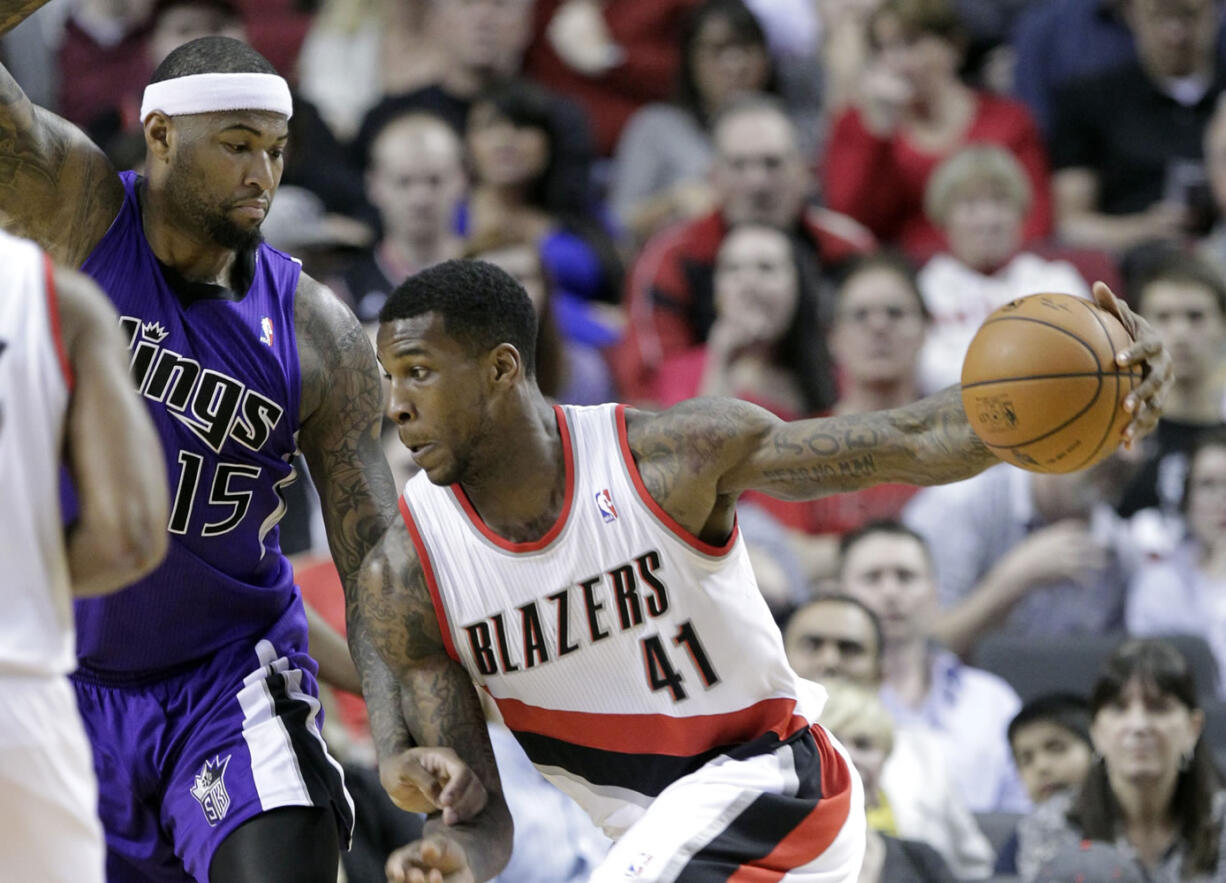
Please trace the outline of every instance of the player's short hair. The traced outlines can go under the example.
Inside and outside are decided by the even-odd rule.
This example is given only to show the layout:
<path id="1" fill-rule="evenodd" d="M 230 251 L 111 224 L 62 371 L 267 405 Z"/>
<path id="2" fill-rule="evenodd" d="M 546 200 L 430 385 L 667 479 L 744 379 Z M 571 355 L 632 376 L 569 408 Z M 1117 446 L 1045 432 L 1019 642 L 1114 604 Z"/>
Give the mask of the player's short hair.
<path id="1" fill-rule="evenodd" d="M 223 36 L 206 36 L 187 42 L 173 50 L 156 68 L 150 80 L 154 83 L 191 75 L 210 73 L 252 73 L 277 74 L 276 68 L 259 52 L 243 41 Z"/>
<path id="2" fill-rule="evenodd" d="M 842 535 L 839 544 L 839 571 L 842 572 L 851 549 L 867 538 L 880 534 L 912 539 L 920 546 L 930 569 L 934 566 L 930 548 L 925 538 L 913 529 L 896 520 L 890 519 L 879 519 L 867 523 Z"/>
<path id="3" fill-rule="evenodd" d="M 1007 729 L 1007 737 L 1011 747 L 1018 732 L 1024 727 L 1040 722 L 1053 724 L 1067 731 L 1089 746 L 1090 740 L 1091 714 L 1088 699 L 1084 696 L 1070 692 L 1053 692 L 1040 695 L 1026 702 L 1010 722 Z"/>
<path id="4" fill-rule="evenodd" d="M 537 330 L 537 317 L 528 294 L 516 279 L 497 266 L 480 260 L 449 260 L 410 276 L 392 292 L 379 313 L 379 322 L 385 323 L 433 312 L 442 317 L 444 332 L 463 345 L 474 355 L 482 355 L 502 343 L 509 343 L 518 350 L 526 375 L 535 379 L 535 357 Z"/>

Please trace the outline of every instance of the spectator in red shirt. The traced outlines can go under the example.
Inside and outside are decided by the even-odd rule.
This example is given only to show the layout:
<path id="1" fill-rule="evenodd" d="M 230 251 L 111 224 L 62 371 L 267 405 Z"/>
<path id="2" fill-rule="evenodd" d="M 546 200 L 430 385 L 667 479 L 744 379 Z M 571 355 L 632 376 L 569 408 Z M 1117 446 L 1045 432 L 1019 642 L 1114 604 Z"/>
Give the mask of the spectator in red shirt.
<path id="1" fill-rule="evenodd" d="M 748 96 L 731 103 L 716 119 L 712 131 L 716 154 L 711 176 L 719 208 L 697 220 L 660 232 L 647 243 L 631 272 L 626 297 L 629 324 L 626 336 L 612 358 L 622 394 L 631 400 L 648 400 L 663 359 L 706 341 L 717 316 L 713 282 L 717 252 L 729 228 L 741 223 L 770 225 L 792 234 L 821 272 L 828 272 L 846 259 L 872 248 L 873 236 L 850 218 L 811 205 L 812 182 L 798 146 L 794 126 L 778 101 L 762 96 Z"/>
<path id="2" fill-rule="evenodd" d="M 1028 110 L 1021 103 L 968 87 L 958 77 L 965 41 L 962 24 L 951 0 L 887 0 L 869 20 L 869 35 L 875 54 L 862 75 L 853 104 L 835 118 L 822 165 L 822 181 L 827 205 L 864 223 L 881 241 L 896 245 L 920 261 L 947 247 L 942 233 L 924 213 L 924 192 L 930 174 L 943 159 L 970 143 L 996 143 L 1014 154 L 1027 172 L 1034 198 L 1024 222 L 1023 239 L 1027 243 L 1046 238 L 1052 232 L 1052 210 L 1048 164 L 1041 135 Z"/>
<path id="3" fill-rule="evenodd" d="M 736 226 L 725 237 L 718 252 L 714 278 L 716 318 L 706 342 L 667 358 L 658 376 L 655 399 L 666 407 L 696 396 L 736 397 L 760 405 L 786 421 L 814 416 L 828 409 L 833 401 L 833 375 L 819 320 L 815 273 L 808 265 L 807 255 L 781 229 L 752 223 Z"/>
<path id="4" fill-rule="evenodd" d="M 525 74 L 582 104 L 593 123 L 598 151 L 603 156 L 611 156 L 625 122 L 641 105 L 669 99 L 679 61 L 682 21 L 699 0 L 536 0 L 533 39 L 525 59 Z"/>

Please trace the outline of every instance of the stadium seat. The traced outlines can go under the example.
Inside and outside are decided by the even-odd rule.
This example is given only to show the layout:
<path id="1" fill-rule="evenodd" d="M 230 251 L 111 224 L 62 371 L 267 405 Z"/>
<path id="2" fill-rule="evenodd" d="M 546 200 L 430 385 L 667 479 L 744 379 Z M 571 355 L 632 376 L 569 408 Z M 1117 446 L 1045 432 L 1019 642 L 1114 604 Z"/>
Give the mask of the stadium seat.
<path id="1" fill-rule="evenodd" d="M 977 647 L 972 660 L 974 665 L 999 675 L 1014 687 L 1024 702 L 1050 691 L 1071 691 L 1086 695 L 1091 690 L 1104 661 L 1125 636 L 1121 635 L 1070 635 L 1042 638 L 995 634 L 984 638 Z M 1198 692 L 1206 704 L 1217 701 L 1219 673 L 1212 651 L 1202 637 L 1187 635 L 1173 635 L 1164 637 L 1180 650 L 1188 661 L 1196 680 Z"/>
<path id="2" fill-rule="evenodd" d="M 979 828 L 988 839 L 995 853 L 999 854 L 1004 845 L 1008 842 L 1015 832 L 1018 824 L 1025 814 L 1012 812 L 983 812 L 974 814 L 974 818 Z"/>

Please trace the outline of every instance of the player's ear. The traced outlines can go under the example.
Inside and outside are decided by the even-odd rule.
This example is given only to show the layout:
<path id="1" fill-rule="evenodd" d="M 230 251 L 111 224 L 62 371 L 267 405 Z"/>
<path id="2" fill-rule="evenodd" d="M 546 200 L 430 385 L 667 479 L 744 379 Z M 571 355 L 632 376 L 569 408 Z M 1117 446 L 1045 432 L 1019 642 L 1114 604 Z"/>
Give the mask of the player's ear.
<path id="1" fill-rule="evenodd" d="M 521 376 L 523 370 L 523 365 L 521 355 L 515 346 L 509 343 L 501 343 L 491 351 L 489 361 L 492 383 L 508 386 Z"/>
<path id="2" fill-rule="evenodd" d="M 172 132 L 171 122 L 168 117 L 160 112 L 154 110 L 144 122 L 143 126 L 147 148 L 151 158 L 166 160 L 171 150 Z"/>

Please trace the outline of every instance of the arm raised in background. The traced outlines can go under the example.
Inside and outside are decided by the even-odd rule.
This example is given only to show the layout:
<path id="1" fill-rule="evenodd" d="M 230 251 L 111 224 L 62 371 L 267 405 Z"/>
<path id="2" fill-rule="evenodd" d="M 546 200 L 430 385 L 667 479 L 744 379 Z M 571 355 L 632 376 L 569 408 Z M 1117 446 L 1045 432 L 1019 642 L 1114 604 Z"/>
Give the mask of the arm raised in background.
<path id="1" fill-rule="evenodd" d="M 62 341 L 75 381 L 67 414 L 66 458 L 79 502 L 79 517 L 67 533 L 68 558 L 74 593 L 79 597 L 92 597 L 115 591 L 144 576 L 161 562 L 167 550 L 168 491 L 165 472 L 161 466 L 160 443 L 149 416 L 129 377 L 127 353 L 115 312 L 95 283 L 78 273 L 56 267 L 52 277 L 60 315 Z"/>
<path id="2" fill-rule="evenodd" d="M 964 413 L 959 389 L 954 387 L 915 403 L 886 411 L 786 422 L 751 404 L 731 399 L 694 399 L 659 414 L 627 413 L 628 441 L 649 493 L 682 526 L 702 539 L 720 543 L 732 529 L 736 497 L 752 489 L 786 500 L 809 499 L 885 483 L 942 484 L 968 478 L 999 461 L 973 432 Z M 1151 326 L 1118 301 L 1103 283 L 1094 284 L 1095 301 L 1119 317 L 1135 342 L 1116 358 L 1121 365 L 1141 364 L 1146 377 L 1130 397 L 1133 418 L 1123 437 L 1127 445 L 1155 427 L 1173 380 L 1170 358 Z"/>
<path id="3" fill-rule="evenodd" d="M 399 711 L 415 743 L 432 750 L 450 749 L 461 763 L 441 773 L 435 806 L 444 810 L 444 817 L 432 816 L 427 822 L 423 839 L 398 850 L 388 859 L 388 878 L 394 882 L 431 879 L 424 875 L 432 868 L 440 872 L 445 883 L 489 880 L 504 867 L 511 853 L 513 826 L 503 795 L 482 707 L 468 672 L 447 654 L 421 565 L 403 523 L 395 524 L 363 565 L 355 618 L 369 641 L 362 651 L 377 653 L 400 684 L 400 709 L 370 707 L 372 720 Z M 376 667 L 358 661 L 364 677 Z M 484 808 L 469 814 L 479 797 Z"/>
<path id="4" fill-rule="evenodd" d="M 0 65 L 0 223 L 7 231 L 35 240 L 59 262 L 72 267 L 79 266 L 102 238 L 122 205 L 123 189 L 115 170 L 102 151 L 77 127 L 31 102 L 9 72 Z M 42 2 L 0 2 L 0 33 L 6 33 L 46 3 Z"/>

